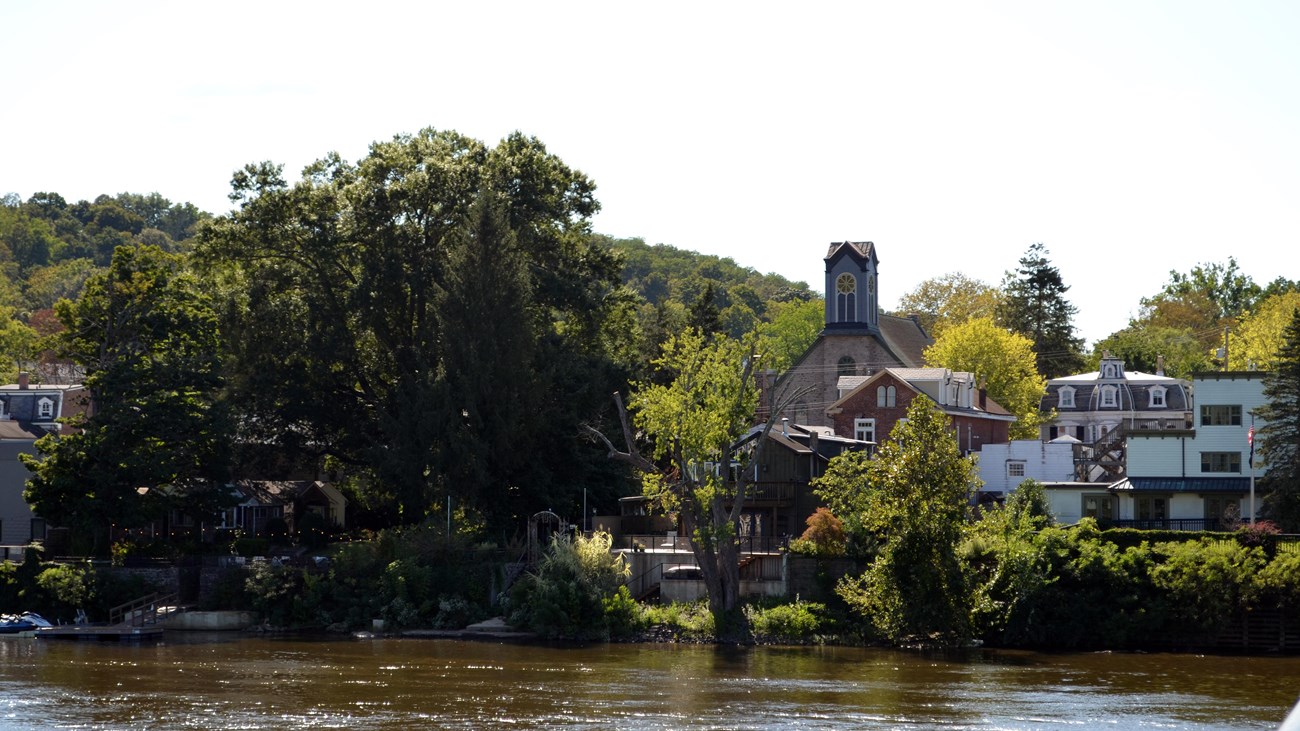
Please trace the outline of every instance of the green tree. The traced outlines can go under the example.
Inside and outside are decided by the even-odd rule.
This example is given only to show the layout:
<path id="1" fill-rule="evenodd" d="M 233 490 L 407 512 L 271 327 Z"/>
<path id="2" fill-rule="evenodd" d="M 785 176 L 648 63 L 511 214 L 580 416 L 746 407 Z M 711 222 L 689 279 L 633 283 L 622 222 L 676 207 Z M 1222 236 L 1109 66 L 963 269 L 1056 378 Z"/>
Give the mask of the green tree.
<path id="1" fill-rule="evenodd" d="M 1161 292 L 1149 301 L 1171 301 L 1184 300 L 1202 294 L 1213 306 L 1213 318 L 1218 321 L 1236 318 L 1253 307 L 1263 290 L 1248 276 L 1241 273 L 1234 257 L 1229 257 L 1228 264 L 1204 263 L 1194 266 L 1186 275 L 1171 269 L 1169 280 Z"/>
<path id="2" fill-rule="evenodd" d="M 752 465 L 760 462 L 772 421 L 759 428 L 750 429 L 758 395 L 754 372 L 758 358 L 750 345 L 723 337 L 708 340 L 698 330 L 691 329 L 667 340 L 656 366 L 673 376 L 667 383 L 638 382 L 628 405 L 636 427 L 651 439 L 652 459 L 641 455 L 629 422 L 622 420 L 629 451 L 620 453 L 604 435 L 598 435 L 610 449 L 610 456 L 632 464 L 642 474 L 645 493 L 677 513 L 707 587 L 710 609 L 723 636 L 741 626 L 739 611 L 739 516 L 744 512 Z"/>
<path id="3" fill-rule="evenodd" d="M 274 164 L 251 165 L 235 176 L 233 197 L 240 209 L 203 227 L 196 251 L 228 297 L 224 318 L 232 345 L 232 385 L 243 410 L 241 429 L 311 460 L 324 453 L 352 471 L 374 476 L 369 495 L 394 520 L 416 524 L 449 495 L 507 530 L 527 511 L 576 507 L 586 486 L 608 498 L 619 480 L 594 460 L 577 427 L 597 411 L 619 379 L 607 356 L 614 333 L 604 325 L 611 307 L 622 305 L 615 256 L 590 238 L 589 220 L 598 208 L 591 180 L 546 151 L 538 140 L 514 133 L 492 148 L 455 132 L 427 129 L 373 144 L 367 156 L 353 165 L 332 154 L 307 167 L 302 181 L 290 185 Z"/>
<path id="4" fill-rule="evenodd" d="M 200 513 L 213 508 L 220 495 L 217 485 L 225 476 L 228 441 L 219 395 L 221 345 L 215 312 L 205 291 L 184 267 L 181 258 L 151 247 L 120 247 L 107 271 L 91 277 L 79 301 L 62 300 L 56 309 L 65 331 L 55 337 L 62 353 L 86 369 L 85 384 L 94 397 L 91 412 L 68 421 L 69 433 L 43 436 L 36 444 L 39 456 L 22 456 L 33 474 L 24 495 L 36 513 L 56 524 L 72 527 L 100 537 L 109 523 L 134 528 L 153 520 L 164 507 L 178 507 Z"/>
<path id="5" fill-rule="evenodd" d="M 1284 334 L 1296 311 L 1300 309 L 1300 292 L 1292 291 L 1274 295 L 1260 301 L 1253 310 L 1242 315 L 1236 330 L 1236 337 L 1231 340 L 1228 355 L 1228 369 L 1233 370 L 1256 370 L 1271 371 L 1277 367 L 1277 359 L 1285 343 Z"/>
<path id="6" fill-rule="evenodd" d="M 931 337 L 938 339 L 948 327 L 975 319 L 994 316 L 999 305 L 1002 295 L 996 288 L 958 272 L 954 272 L 926 280 L 900 299 L 897 314 L 903 316 L 916 315 L 921 325 Z"/>
<path id="7" fill-rule="evenodd" d="M 1046 416 L 1039 413 L 1041 399 L 1046 389 L 1046 379 L 1039 374 L 1031 342 L 1026 337 L 997 326 L 990 317 L 982 317 L 948 327 L 934 344 L 925 350 L 926 363 L 932 366 L 973 373 L 992 398 L 1018 419 L 1011 429 L 1012 439 L 1033 439 L 1038 437 L 1039 427 Z"/>
<path id="8" fill-rule="evenodd" d="M 770 321 L 762 324 L 757 329 L 764 342 L 763 350 L 770 355 L 763 367 L 781 373 L 791 367 L 797 359 L 801 357 L 815 341 L 824 324 L 824 305 L 821 299 L 795 300 L 776 302 L 769 307 Z"/>
<path id="9" fill-rule="evenodd" d="M 1300 310 L 1295 310 L 1283 334 L 1284 342 L 1276 357 L 1275 368 L 1264 376 L 1264 395 L 1267 401 L 1257 414 L 1265 423 L 1258 431 L 1259 453 L 1266 466 L 1263 482 L 1263 515 L 1273 520 L 1286 532 L 1300 532 Z"/>
<path id="10" fill-rule="evenodd" d="M 883 637 L 897 642 L 917 636 L 951 642 L 968 636 L 970 601 L 956 553 L 966 521 L 969 494 L 978 484 L 973 463 L 960 455 L 946 416 L 927 399 L 914 399 L 906 420 L 897 425 L 874 459 L 866 465 L 865 484 L 818 480 L 818 493 L 828 498 L 834 512 L 837 504 L 856 510 L 853 521 L 884 541 L 878 555 L 865 574 L 841 580 L 836 592 L 858 613 L 870 620 Z M 864 493 L 860 498 L 851 495 L 852 491 Z"/>
<path id="11" fill-rule="evenodd" d="M 1096 343 L 1093 353 L 1089 358 L 1089 364 L 1095 370 L 1099 368 L 1100 357 L 1106 352 L 1122 359 L 1129 370 L 1155 374 L 1159 368 L 1160 358 L 1163 357 L 1165 376 L 1188 379 L 1195 372 L 1211 370 L 1213 366 L 1210 356 L 1211 351 L 1205 340 L 1192 330 L 1158 325 L 1149 320 L 1133 320 L 1127 328 L 1116 332 Z"/>
<path id="12" fill-rule="evenodd" d="M 1017 271 L 1006 273 L 1003 283 L 1004 296 L 997 308 L 997 324 L 1023 335 L 1032 342 L 1039 372 L 1048 379 L 1080 371 L 1083 364 L 1081 339 L 1076 337 L 1072 320 L 1078 309 L 1064 297 L 1069 288 L 1065 285 L 1059 272 L 1047 259 L 1048 251 L 1042 243 L 1034 243 L 1020 260 Z"/>

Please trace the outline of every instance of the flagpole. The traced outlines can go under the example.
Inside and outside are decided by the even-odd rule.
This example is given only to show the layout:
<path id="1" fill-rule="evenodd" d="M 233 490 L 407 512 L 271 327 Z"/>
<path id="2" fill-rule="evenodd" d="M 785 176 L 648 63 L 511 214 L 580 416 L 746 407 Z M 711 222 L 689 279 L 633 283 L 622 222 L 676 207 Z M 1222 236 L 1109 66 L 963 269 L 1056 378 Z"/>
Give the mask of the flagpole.
<path id="1" fill-rule="evenodd" d="M 1250 473 L 1249 523 L 1252 527 L 1255 523 L 1255 472 L 1253 456 L 1254 454 L 1254 435 L 1255 429 L 1253 412 L 1251 418 L 1251 425 L 1248 434 Z"/>

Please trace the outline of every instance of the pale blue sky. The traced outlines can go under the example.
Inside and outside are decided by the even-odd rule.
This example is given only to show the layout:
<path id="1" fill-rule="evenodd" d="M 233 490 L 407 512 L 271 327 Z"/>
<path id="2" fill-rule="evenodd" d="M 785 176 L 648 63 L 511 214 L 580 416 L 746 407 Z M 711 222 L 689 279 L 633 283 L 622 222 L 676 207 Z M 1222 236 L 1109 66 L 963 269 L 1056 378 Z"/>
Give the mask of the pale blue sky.
<path id="1" fill-rule="evenodd" d="M 222 213 L 231 172 L 253 160 L 281 161 L 292 174 L 332 149 L 355 161 L 371 142 L 428 126 L 456 130 L 491 143 L 515 129 L 537 137 L 598 184 L 596 230 L 723 256 L 820 287 L 825 245 L 843 239 L 875 241 L 882 261 L 882 303 L 888 307 L 922 280 L 957 270 L 995 285 L 1034 241 L 1046 244 L 1080 311 L 1077 326 L 1090 343 L 1124 326 L 1141 298 L 1158 290 L 1171 270 L 1234 257 L 1261 284 L 1279 275 L 1300 279 L 1300 87 L 1300 4 L 1280 2 L 1061 2 L 629 3 L 131 2 L 10 2 L 0 6 L 0 67 L 5 73 L 0 192 L 57 191 L 71 200 L 121 192 L 152 192 Z"/>

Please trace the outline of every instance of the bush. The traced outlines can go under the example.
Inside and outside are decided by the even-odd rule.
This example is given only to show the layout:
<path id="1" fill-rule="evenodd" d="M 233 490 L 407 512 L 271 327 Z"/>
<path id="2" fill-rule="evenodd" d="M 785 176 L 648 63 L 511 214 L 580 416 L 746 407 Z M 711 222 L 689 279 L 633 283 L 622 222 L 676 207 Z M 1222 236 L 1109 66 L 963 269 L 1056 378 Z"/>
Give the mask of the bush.
<path id="1" fill-rule="evenodd" d="M 716 633 L 715 620 L 706 600 L 701 600 L 694 602 L 644 606 L 641 620 L 642 626 L 646 628 L 659 627 L 669 631 L 678 638 L 690 640 L 706 640 L 714 638 Z"/>
<path id="2" fill-rule="evenodd" d="M 827 623 L 824 618 L 826 611 L 825 605 L 819 603 L 805 602 L 796 597 L 794 602 L 764 606 L 760 604 L 749 604 L 744 607 L 744 614 L 748 622 L 752 635 L 759 640 L 795 643 L 803 643 L 817 640 L 828 633 Z"/>
<path id="3" fill-rule="evenodd" d="M 606 620 L 605 600 L 616 594 L 628 576 L 629 570 L 621 555 L 611 553 L 612 537 L 606 532 L 597 532 L 590 538 L 555 535 L 535 574 L 525 575 L 511 590 L 511 603 L 514 608 L 509 620 L 513 625 L 526 627 L 546 637 L 584 639 L 608 637 L 610 630 Z"/>
<path id="4" fill-rule="evenodd" d="M 819 507 L 806 521 L 807 528 L 800 538 L 791 542 L 790 549 L 795 552 L 820 557 L 838 557 L 846 555 L 847 537 L 843 523 L 825 507 Z"/>

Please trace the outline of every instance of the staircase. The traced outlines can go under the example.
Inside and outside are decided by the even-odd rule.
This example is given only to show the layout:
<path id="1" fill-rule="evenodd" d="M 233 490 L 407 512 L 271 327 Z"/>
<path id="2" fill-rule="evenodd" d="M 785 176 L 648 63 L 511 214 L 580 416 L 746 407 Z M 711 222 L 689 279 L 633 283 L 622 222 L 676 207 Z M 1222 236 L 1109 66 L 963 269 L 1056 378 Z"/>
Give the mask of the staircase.
<path id="1" fill-rule="evenodd" d="M 112 608 L 109 613 L 109 625 L 117 627 L 146 627 L 158 625 L 169 616 L 185 611 L 187 607 L 180 606 L 177 593 L 164 594 L 155 592 Z"/>
<path id="2" fill-rule="evenodd" d="M 1117 482 L 1126 476 L 1126 431 L 1122 426 L 1109 432 L 1092 444 L 1084 447 L 1085 455 L 1091 452 L 1089 456 L 1081 456 L 1076 465 L 1076 479 L 1082 482 Z"/>

